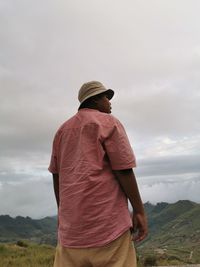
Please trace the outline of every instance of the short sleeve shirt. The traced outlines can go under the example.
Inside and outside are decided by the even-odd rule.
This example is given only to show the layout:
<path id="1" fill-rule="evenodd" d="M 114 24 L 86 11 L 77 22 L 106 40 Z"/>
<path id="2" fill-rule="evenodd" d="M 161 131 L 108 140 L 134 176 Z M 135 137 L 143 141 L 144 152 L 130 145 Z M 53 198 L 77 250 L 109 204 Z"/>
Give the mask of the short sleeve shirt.
<path id="1" fill-rule="evenodd" d="M 58 235 L 59 243 L 65 247 L 83 247 L 98 247 L 109 243 L 114 240 L 130 228 L 132 224 L 128 206 L 127 199 L 114 175 L 113 170 L 120 170 L 136 167 L 136 160 L 123 126 L 114 116 L 91 109 L 81 109 L 70 119 L 63 124 L 57 132 L 54 139 L 51 160 L 49 168 L 50 172 L 59 174 L 59 193 L 60 199 L 58 215 L 59 217 L 59 224 Z"/>

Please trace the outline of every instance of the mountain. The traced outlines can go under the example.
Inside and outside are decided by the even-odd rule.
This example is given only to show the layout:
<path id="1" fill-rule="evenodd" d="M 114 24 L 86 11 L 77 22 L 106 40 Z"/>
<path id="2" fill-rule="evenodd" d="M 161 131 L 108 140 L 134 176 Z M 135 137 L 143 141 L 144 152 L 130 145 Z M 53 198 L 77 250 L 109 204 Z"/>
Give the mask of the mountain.
<path id="1" fill-rule="evenodd" d="M 158 247 L 171 246 L 179 244 L 183 246 L 195 246 L 196 244 L 200 245 L 200 204 L 195 203 L 187 200 L 182 200 L 171 204 L 164 202 L 158 203 L 154 205 L 148 202 L 144 204 L 148 218 L 149 228 L 149 234 L 147 239 L 143 241 L 139 247 Z M 36 220 L 26 217 L 18 216 L 14 219 L 8 215 L 0 215 L 0 242 L 5 242 L 16 241 L 22 239 L 26 239 L 34 241 L 38 243 L 46 243 L 56 245 L 56 239 L 57 217 L 46 217 L 42 219 Z"/>
<path id="2" fill-rule="evenodd" d="M 184 239 L 184 242 L 192 242 L 194 239 L 194 235 L 196 241 L 200 242 L 200 204 L 195 203 L 187 200 L 181 200 L 175 203 L 171 204 L 163 202 L 158 204 L 154 206 L 153 205 L 145 204 L 145 208 L 148 215 L 149 227 L 150 231 L 149 238 L 145 242 L 150 240 L 154 242 L 158 241 L 164 244 L 173 243 Z"/>
<path id="3" fill-rule="evenodd" d="M 21 239 L 25 239 L 33 241 L 37 243 L 45 243 L 53 245 L 57 244 L 56 243 L 56 232 L 57 220 L 56 216 L 52 217 L 46 217 L 42 219 L 38 220 L 31 219 L 30 217 L 26 217 L 18 216 L 15 218 L 13 218 L 8 215 L 1 215 L 0 218 L 0 242 L 9 242 L 16 241 Z"/>
<path id="4" fill-rule="evenodd" d="M 170 261 L 172 265 L 184 263 L 192 264 L 200 262 L 200 204 L 195 203 L 187 200 L 181 200 L 177 202 L 172 204 L 163 202 L 153 205 L 150 203 L 145 203 L 145 209 L 148 216 L 149 228 L 149 234 L 147 238 L 141 243 L 137 247 L 139 254 L 145 256 L 150 255 L 154 255 L 157 259 L 162 260 L 162 265 L 164 264 L 163 261 L 166 260 L 166 266 Z"/>
<path id="5" fill-rule="evenodd" d="M 138 244 L 135 244 L 138 256 L 141 261 L 149 260 L 149 265 L 155 265 L 155 259 L 158 265 L 167 265 L 186 264 L 194 264 L 200 262 L 200 204 L 185 200 L 181 200 L 171 204 L 164 202 L 158 203 L 154 205 L 148 202 L 144 204 L 148 218 L 149 230 L 149 235 L 144 241 Z M 57 236 L 56 232 L 57 224 L 57 217 L 46 217 L 39 220 L 35 220 L 28 217 L 17 216 L 16 218 L 13 218 L 8 215 L 0 215 L 0 243 L 15 242 L 22 240 L 29 240 L 41 244 L 45 244 L 56 245 L 57 241 Z"/>

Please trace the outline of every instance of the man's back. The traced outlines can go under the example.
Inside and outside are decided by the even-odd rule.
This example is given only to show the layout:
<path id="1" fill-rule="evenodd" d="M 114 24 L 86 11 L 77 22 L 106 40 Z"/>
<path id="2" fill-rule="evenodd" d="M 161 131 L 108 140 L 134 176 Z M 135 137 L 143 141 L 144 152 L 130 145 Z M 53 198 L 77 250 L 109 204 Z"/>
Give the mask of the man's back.
<path id="1" fill-rule="evenodd" d="M 60 195 L 59 218 L 59 239 L 62 245 L 68 247 L 90 247 L 101 246 L 110 242 L 115 239 L 131 227 L 131 220 L 128 209 L 126 196 L 124 194 L 115 178 L 112 170 L 128 169 L 135 166 L 135 159 L 123 127 L 118 120 L 112 116 L 93 109 L 81 109 L 77 114 L 61 126 L 56 135 L 54 141 L 52 158 L 49 170 L 54 173 L 59 173 L 59 187 Z"/>

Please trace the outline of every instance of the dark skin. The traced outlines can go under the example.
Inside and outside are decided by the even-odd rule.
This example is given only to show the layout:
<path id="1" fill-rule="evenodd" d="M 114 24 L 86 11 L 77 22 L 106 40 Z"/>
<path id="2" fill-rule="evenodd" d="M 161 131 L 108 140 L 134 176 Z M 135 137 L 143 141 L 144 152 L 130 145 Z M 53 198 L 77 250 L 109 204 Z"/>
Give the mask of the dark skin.
<path id="1" fill-rule="evenodd" d="M 133 240 L 138 242 L 141 241 L 147 236 L 148 232 L 147 218 L 146 217 L 143 204 L 141 199 L 136 180 L 134 173 L 132 169 L 124 169 L 126 170 L 121 170 L 113 171 L 122 189 L 132 205 L 133 211 L 132 219 L 133 227 L 132 232 L 133 230 Z"/>
<path id="2" fill-rule="evenodd" d="M 59 174 L 53 174 L 53 183 L 55 196 L 57 205 L 58 209 L 59 207 L 59 201 L 60 203 L 59 194 Z"/>
<path id="3" fill-rule="evenodd" d="M 147 220 L 143 205 L 138 188 L 137 182 L 134 173 L 132 169 L 127 169 L 123 170 L 113 170 L 114 175 L 118 181 L 121 188 L 129 200 L 132 206 L 133 210 L 132 220 L 133 224 L 133 240 L 137 242 L 141 241 L 147 236 L 148 232 L 148 227 Z M 105 113 L 111 113 L 111 104 L 106 94 L 101 94 L 91 99 L 88 103 L 88 108 L 95 109 Z M 56 198 L 57 205 L 59 208 L 59 174 L 53 174 L 54 193 Z"/>

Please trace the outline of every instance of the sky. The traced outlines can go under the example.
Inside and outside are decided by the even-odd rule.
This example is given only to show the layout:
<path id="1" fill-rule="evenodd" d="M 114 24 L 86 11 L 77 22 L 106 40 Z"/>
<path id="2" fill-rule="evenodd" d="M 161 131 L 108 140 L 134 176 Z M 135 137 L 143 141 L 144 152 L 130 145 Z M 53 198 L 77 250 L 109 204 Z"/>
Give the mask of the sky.
<path id="1" fill-rule="evenodd" d="M 111 88 L 116 92 L 112 102 L 112 114 L 122 122 L 126 130 L 137 159 L 137 166 L 134 170 L 143 202 L 155 203 L 164 201 L 172 203 L 182 199 L 187 199 L 200 203 L 200 53 L 200 2 L 196 0 L 153 0 L 149 1 L 139 0 L 86 0 L 82 1 L 56 0 L 0 0 L 0 214 L 8 214 L 14 217 L 18 215 L 39 218 L 57 214 L 51 175 L 47 170 L 50 158 L 52 142 L 55 132 L 62 123 L 76 113 L 79 103 L 77 98 L 78 90 L 84 82 L 94 80 L 101 81 L 107 88 Z"/>

